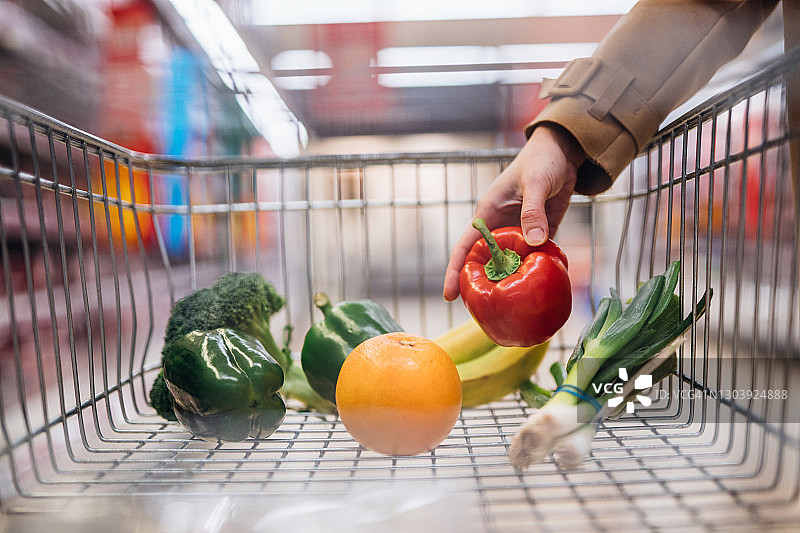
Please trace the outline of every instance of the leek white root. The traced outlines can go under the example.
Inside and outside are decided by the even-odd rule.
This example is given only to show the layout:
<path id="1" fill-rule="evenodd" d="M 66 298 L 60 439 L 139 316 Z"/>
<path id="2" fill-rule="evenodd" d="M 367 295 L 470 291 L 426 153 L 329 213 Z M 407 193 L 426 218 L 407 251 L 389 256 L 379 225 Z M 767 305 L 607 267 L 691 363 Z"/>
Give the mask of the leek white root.
<path id="1" fill-rule="evenodd" d="M 516 470 L 522 471 L 532 464 L 540 462 L 550 451 L 557 433 L 555 433 L 560 423 L 559 417 L 552 412 L 555 409 L 543 409 L 530 416 L 513 438 L 509 450 L 509 459 Z"/>
<path id="2" fill-rule="evenodd" d="M 551 401 L 540 410 L 530 416 L 513 438 L 509 450 L 509 457 L 512 464 L 519 472 L 531 465 L 542 461 L 548 453 L 552 451 L 558 440 L 580 429 L 582 425 L 581 415 L 585 423 L 587 416 L 584 411 L 587 406 L 571 403 L 555 402 Z"/>
<path id="3" fill-rule="evenodd" d="M 555 460 L 559 467 L 566 470 L 572 470 L 580 468 L 589 454 L 594 437 L 596 432 L 594 424 L 588 423 L 572 433 L 566 436 L 558 442 L 554 451 Z"/>

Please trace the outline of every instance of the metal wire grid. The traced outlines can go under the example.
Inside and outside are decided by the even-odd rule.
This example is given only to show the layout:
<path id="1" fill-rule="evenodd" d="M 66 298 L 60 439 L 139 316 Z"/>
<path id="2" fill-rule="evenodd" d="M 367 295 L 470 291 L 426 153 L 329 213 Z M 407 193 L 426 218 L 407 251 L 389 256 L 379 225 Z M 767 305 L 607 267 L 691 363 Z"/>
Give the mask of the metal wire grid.
<path id="1" fill-rule="evenodd" d="M 595 198 L 577 198 L 561 233 L 587 236 L 588 249 L 568 245 L 573 272 L 584 267 L 588 284 L 576 286 L 576 309 L 550 353 L 564 357 L 596 299 L 610 285 L 628 295 L 637 282 L 679 257 L 685 265 L 679 289 L 688 303 L 713 286 L 714 303 L 681 352 L 679 373 L 657 391 L 654 405 L 600 427 L 586 468 L 567 473 L 548 461 L 522 474 L 512 470 L 506 458 L 508 441 L 531 410 L 513 397 L 483 408 L 465 410 L 447 440 L 429 454 L 401 459 L 372 454 L 354 443 L 336 417 L 290 412 L 284 424 L 269 439 L 213 445 L 197 439 L 154 416 L 146 401 L 168 308 L 179 296 L 229 270 L 260 269 L 287 295 L 289 304 L 273 324 L 303 331 L 315 318 L 310 295 L 324 289 L 339 299 L 367 296 L 382 301 L 407 328 L 434 336 L 464 317 L 462 306 L 440 302 L 440 275 L 450 247 L 469 219 L 482 189 L 512 157 L 513 153 L 415 154 L 307 158 L 290 161 L 237 160 L 183 161 L 132 153 L 10 102 L 0 101 L 6 151 L 0 166 L 0 246 L 3 271 L 5 354 L 0 362 L 0 428 L 2 435 L 0 506 L 10 524 L 35 511 L 78 509 L 76 521 L 97 511 L 79 503 L 104 498 L 143 510 L 166 495 L 211 503 L 224 496 L 244 507 L 267 500 L 289 506 L 299 501 L 333 498 L 341 510 L 359 500 L 353 495 L 399 487 L 399 499 L 409 499 L 427 487 L 475 504 L 457 518 L 481 529 L 559 531 L 573 526 L 608 531 L 792 527 L 800 520 L 800 419 L 797 400 L 740 396 L 733 391 L 776 391 L 797 394 L 797 222 L 787 164 L 784 78 L 798 63 L 790 55 L 785 62 L 693 111 L 661 132 L 610 192 Z M 169 205 L 154 194 L 169 182 L 184 193 L 184 205 Z"/>

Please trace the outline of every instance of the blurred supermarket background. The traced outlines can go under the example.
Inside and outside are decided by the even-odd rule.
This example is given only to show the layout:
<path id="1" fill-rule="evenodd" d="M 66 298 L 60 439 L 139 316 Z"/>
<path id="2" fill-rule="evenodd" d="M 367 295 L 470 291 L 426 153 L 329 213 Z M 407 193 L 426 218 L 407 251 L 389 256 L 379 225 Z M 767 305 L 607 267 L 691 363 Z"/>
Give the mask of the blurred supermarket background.
<path id="1" fill-rule="evenodd" d="M 293 0 L 1 0 L 0 13 L 0 93 L 69 123 L 134 150 L 192 157 L 210 155 L 274 155 L 285 158 L 308 153 L 346 153 L 456 150 L 521 146 L 523 127 L 546 103 L 537 97 L 542 77 L 556 77 L 568 60 L 589 55 L 635 0 L 541 2 L 524 0 L 408 2 Z M 780 8 L 736 65 L 729 66 L 713 83 L 714 90 L 754 69 L 754 65 L 781 52 Z"/>
<path id="2" fill-rule="evenodd" d="M 635 0 L 486 1 L 267 0 L 0 0 L 0 94 L 127 149 L 185 159 L 217 157 L 294 159 L 299 156 L 441 152 L 505 149 L 511 154 L 524 143 L 522 129 L 547 102 L 538 98 L 542 78 L 557 76 L 569 60 L 589 55 Z M 314 201 L 384 201 L 416 208 L 409 216 L 396 209 L 394 248 L 385 251 L 363 235 L 341 240 L 342 229 L 368 224 L 359 210 L 319 211 L 304 219 L 282 214 L 283 235 L 308 234 L 331 248 L 316 250 L 307 278 L 322 279 L 338 296 L 354 297 L 406 289 L 438 295 L 449 248 L 469 219 L 475 200 L 501 169 L 498 164 L 462 165 L 471 186 L 444 232 L 427 230 L 441 219 L 426 219 L 424 203 L 435 197 L 454 182 L 457 167 L 414 164 L 372 165 L 368 188 L 362 168 L 332 163 L 321 165 L 331 178 L 315 182 L 314 171 L 288 170 L 217 179 L 213 170 L 191 177 L 163 174 L 155 181 L 142 172 L 115 169 L 111 160 L 91 161 L 78 173 L 78 187 L 91 187 L 113 201 L 95 203 L 97 220 L 109 220 L 108 228 L 92 227 L 86 211 L 80 229 L 108 242 L 126 240 L 133 248 L 139 239 L 158 255 L 154 223 L 160 222 L 163 252 L 177 269 L 189 258 L 240 269 L 260 267 L 259 258 L 251 261 L 253 243 L 265 258 L 279 245 L 265 229 L 277 222 L 275 210 L 215 218 L 211 210 L 216 205 L 241 201 L 269 207 L 269 202 Z M 14 190 L 2 195 L 14 287 L 55 285 L 62 270 L 74 280 L 93 265 L 48 266 L 31 242 L 23 253 L 14 232 L 25 226 L 29 235 L 39 231 L 37 207 L 16 206 Z M 666 121 L 739 81 L 782 52 L 781 9 L 776 10 L 739 59 L 723 68 L 701 92 Z M 0 166 L 32 172 L 58 172 L 58 165 L 82 165 L 62 153 L 34 171 L 36 147 L 23 127 L 11 125 L 0 130 Z M 572 277 L 577 289 L 587 286 L 591 269 L 584 249 L 591 238 L 589 209 L 574 209 L 557 238 L 570 252 Z M 189 216 L 124 213 L 117 218 L 113 198 L 143 206 L 193 206 L 210 214 Z M 77 225 L 58 226 L 51 221 L 45 224 L 66 250 L 48 257 L 77 263 L 72 244 Z M 347 273 L 362 267 L 365 251 L 377 256 L 362 274 L 376 285 L 348 282 Z M 735 113 L 731 137 L 741 134 L 749 113 Z M 219 272 L 204 272 L 193 264 L 193 283 L 203 284 Z M 238 240 L 220 246 L 220 231 Z M 757 132 L 762 126 L 753 120 L 748 127 Z M 110 251 L 101 244 L 94 252 Z M 281 290 L 294 290 L 287 281 Z"/>
<path id="3" fill-rule="evenodd" d="M 312 293 L 325 290 L 335 301 L 368 297 L 384 305 L 404 328 L 433 338 L 468 316 L 460 301 L 444 302 L 440 292 L 450 249 L 471 219 L 479 197 L 524 143 L 523 128 L 548 103 L 537 96 L 543 79 L 557 77 L 569 60 L 590 55 L 636 0 L 0 0 L 0 509 L 38 505 L 65 494 L 76 515 L 99 506 L 95 495 L 175 494 L 211 483 L 215 495 L 290 490 L 311 480 L 352 482 L 351 460 L 369 481 L 384 469 L 343 443 L 338 431 L 293 424 L 274 468 L 267 443 L 209 450 L 151 416 L 146 396 L 160 363 L 163 334 L 172 303 L 230 270 L 262 272 L 286 298 L 286 305 L 269 323 L 275 337 L 294 326 L 290 347 L 298 355 L 307 326 L 321 318 Z M 676 385 L 683 391 L 738 389 L 796 389 L 800 352 L 797 323 L 797 223 L 788 167 L 783 75 L 718 102 L 708 114 L 697 113 L 648 147 L 605 196 L 576 197 L 555 239 L 567 252 L 573 289 L 573 315 L 551 343 L 547 357 L 566 359 L 600 298 L 613 286 L 625 297 L 669 260 L 681 257 L 685 274 L 678 289 L 687 304 L 712 287 L 715 300 L 685 351 Z M 797 429 L 778 429 L 767 416 L 782 409 L 781 420 L 797 421 L 797 404 L 732 403 L 731 418 L 747 413 L 747 424 L 715 424 L 721 406 L 697 395 L 677 404 L 680 418 L 658 406 L 646 423 L 605 433 L 588 476 L 538 471 L 524 480 L 518 472 L 504 473 L 508 424 L 493 411 L 464 421 L 464 455 L 447 448 L 430 463 L 391 463 L 391 480 L 418 476 L 463 477 L 501 506 L 519 500 L 535 519 L 628 516 L 671 524 L 673 507 L 688 510 L 689 527 L 735 522 L 742 516 L 769 515 L 788 502 L 797 510 Z M 665 124 L 751 76 L 783 52 L 783 28 L 779 6 L 737 60 L 723 67 L 697 95 L 666 119 Z M 585 507 L 577 514 L 563 502 Z M 543 363 L 538 376 L 551 380 Z M 787 354 L 793 366 L 778 363 Z"/>

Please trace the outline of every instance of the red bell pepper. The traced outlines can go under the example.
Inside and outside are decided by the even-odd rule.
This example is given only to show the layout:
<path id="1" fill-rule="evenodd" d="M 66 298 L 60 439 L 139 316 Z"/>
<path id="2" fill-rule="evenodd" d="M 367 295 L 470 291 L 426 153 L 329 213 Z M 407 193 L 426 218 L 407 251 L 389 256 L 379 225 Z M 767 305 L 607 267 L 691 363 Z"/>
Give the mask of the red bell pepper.
<path id="1" fill-rule="evenodd" d="M 531 346 L 543 343 L 554 335 L 566 322 L 571 312 L 572 297 L 567 258 L 559 246 L 549 239 L 540 246 L 531 246 L 526 243 L 520 227 L 503 227 L 490 232 L 482 218 L 477 218 L 472 225 L 480 231 L 484 238 L 476 242 L 466 257 L 465 264 L 460 274 L 460 294 L 465 305 L 477 322 L 495 343 L 505 346 Z"/>

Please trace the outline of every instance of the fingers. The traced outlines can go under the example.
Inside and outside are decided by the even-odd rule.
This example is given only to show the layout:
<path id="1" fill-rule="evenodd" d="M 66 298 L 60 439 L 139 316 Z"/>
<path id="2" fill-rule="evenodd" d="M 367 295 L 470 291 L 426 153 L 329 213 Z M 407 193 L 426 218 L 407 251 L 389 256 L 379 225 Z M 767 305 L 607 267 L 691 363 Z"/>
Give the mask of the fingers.
<path id="1" fill-rule="evenodd" d="M 533 246 L 540 245 L 549 238 L 553 238 L 568 209 L 573 189 L 573 181 L 568 179 L 566 183 L 558 183 L 559 190 L 552 196 L 551 189 L 547 185 L 547 180 L 532 180 L 523 197 L 521 213 L 521 226 L 527 242 Z"/>
<path id="2" fill-rule="evenodd" d="M 549 233 L 548 217 L 545 206 L 549 195 L 549 189 L 545 186 L 543 181 L 531 180 L 523 195 L 520 217 L 521 228 L 527 243 L 532 246 L 539 246 L 547 240 Z"/>
<path id="3" fill-rule="evenodd" d="M 451 253 L 449 261 L 446 269 L 443 290 L 443 296 L 446 301 L 453 301 L 458 297 L 460 292 L 459 283 L 460 272 L 464 265 L 466 257 L 473 244 L 480 238 L 480 233 L 471 227 L 464 232 L 455 245 Z"/>
<path id="4" fill-rule="evenodd" d="M 545 139 L 537 144 L 530 142 L 524 149 L 526 171 L 520 177 L 520 186 L 522 193 L 522 201 L 520 217 L 520 223 L 527 242 L 531 245 L 539 245 L 554 235 L 567 210 L 577 176 L 577 170 L 580 158 L 571 153 L 575 150 L 564 148 L 567 141 L 554 139 L 559 133 L 543 129 L 536 140 Z"/>

